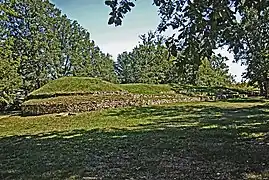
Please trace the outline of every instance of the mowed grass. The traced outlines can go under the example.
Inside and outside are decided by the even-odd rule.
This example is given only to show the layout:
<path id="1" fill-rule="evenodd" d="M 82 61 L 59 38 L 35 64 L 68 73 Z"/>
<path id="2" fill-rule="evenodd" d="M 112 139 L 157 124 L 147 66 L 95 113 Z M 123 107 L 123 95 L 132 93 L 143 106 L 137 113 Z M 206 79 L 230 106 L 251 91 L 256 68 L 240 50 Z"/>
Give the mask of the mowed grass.
<path id="1" fill-rule="evenodd" d="M 51 81 L 39 89 L 35 91 L 30 94 L 31 99 L 38 98 L 44 96 L 49 96 L 53 97 L 58 95 L 71 94 L 87 94 L 97 92 L 114 92 L 125 91 L 130 93 L 139 94 L 153 94 L 174 93 L 169 85 L 142 84 L 116 84 L 108 82 L 102 80 L 97 78 L 83 77 L 64 77 L 56 80 Z"/>
<path id="2" fill-rule="evenodd" d="M 97 78 L 83 77 L 63 77 L 48 83 L 39 89 L 31 93 L 32 96 L 45 95 L 49 95 L 69 93 L 84 93 L 103 92 L 109 92 L 122 91 L 122 90 L 119 86 L 119 85 L 108 82 L 102 80 Z"/>
<path id="3" fill-rule="evenodd" d="M 83 113 L 72 116 L 58 117 L 54 115 L 39 116 L 35 117 L 5 116 L 0 117 L 0 179 L 192 179 L 269 179 L 269 143 L 268 139 L 269 121 L 269 106 L 263 103 L 247 103 L 209 102 L 207 103 L 185 103 L 169 105 L 141 107 L 124 108 Z"/>
<path id="4" fill-rule="evenodd" d="M 138 84 L 121 84 L 120 87 L 126 91 L 130 93 L 137 94 L 168 94 L 175 93 L 171 88 L 171 86 L 164 84 L 142 84 L 136 83 Z"/>

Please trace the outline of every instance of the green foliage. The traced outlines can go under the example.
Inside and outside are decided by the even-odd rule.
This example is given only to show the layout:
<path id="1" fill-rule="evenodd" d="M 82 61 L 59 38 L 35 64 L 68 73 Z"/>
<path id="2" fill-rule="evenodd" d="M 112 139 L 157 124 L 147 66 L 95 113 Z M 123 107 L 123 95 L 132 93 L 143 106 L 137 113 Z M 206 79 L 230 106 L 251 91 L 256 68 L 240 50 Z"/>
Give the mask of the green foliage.
<path id="1" fill-rule="evenodd" d="M 125 52 L 119 55 L 115 66 L 115 68 L 121 83 L 146 83 L 155 84 L 166 83 L 195 84 L 202 86 L 225 86 L 231 84 L 233 81 L 233 77 L 229 73 L 229 69 L 226 63 L 227 58 L 217 55 L 213 55 L 208 61 L 206 57 L 200 65 L 192 63 L 192 60 L 182 57 L 182 54 L 177 54 L 177 57 L 172 56 L 169 52 L 168 48 L 164 44 L 165 38 L 151 32 L 146 35 L 140 36 L 142 42 L 139 46 L 134 48 L 132 52 Z M 198 70 L 196 72 L 196 66 L 198 66 Z"/>
<path id="2" fill-rule="evenodd" d="M 159 8 L 159 15 L 161 20 L 158 27 L 158 31 L 162 32 L 172 28 L 174 33 L 167 41 L 167 45 L 171 53 L 175 56 L 179 53 L 181 57 L 177 59 L 175 65 L 177 70 L 183 72 L 182 67 L 189 70 L 183 74 L 190 74 L 193 78 L 198 70 L 202 60 L 206 57 L 209 58 L 213 55 L 214 49 L 228 45 L 235 55 L 236 62 L 240 61 L 247 66 L 247 71 L 244 75 L 245 78 L 249 79 L 252 84 L 258 83 L 262 93 L 269 97 L 268 62 L 268 30 L 269 18 L 268 14 L 269 8 L 269 1 L 265 0 L 230 0 L 226 1 L 210 0 L 200 1 L 178 0 L 171 0 L 167 1 L 161 0 L 153 0 L 153 4 Z M 121 25 L 124 15 L 129 12 L 134 5 L 135 0 L 109 0 L 105 2 L 111 9 L 109 24 Z M 193 83 L 194 79 L 190 78 L 187 83 Z"/>
<path id="3" fill-rule="evenodd" d="M 117 81 L 113 65 L 113 61 L 110 55 L 103 53 L 90 38 L 90 33 L 75 21 L 68 19 L 66 15 L 62 15 L 61 11 L 47 0 L 3 0 L 0 5 L 1 15 L 0 23 L 1 47 L 1 70 L 3 69 L 1 76 L 1 94 L 9 94 L 15 90 L 18 84 L 20 78 L 23 84 L 20 87 L 27 93 L 39 88 L 51 80 L 66 76 L 77 76 L 96 77 L 113 82 Z M 10 89 L 8 93 L 2 89 Z M 7 71 L 9 72 L 7 76 Z"/>
<path id="4" fill-rule="evenodd" d="M 121 83 L 152 83 L 150 84 L 168 83 L 171 76 L 170 71 L 173 65 L 173 61 L 175 58 L 169 54 L 168 50 L 164 44 L 164 39 L 162 36 L 158 36 L 152 32 L 147 33 L 149 34 L 145 34 L 139 37 L 142 41 L 139 46 L 135 47 L 130 53 L 124 52 L 118 56 L 117 61 L 115 65 L 115 68 Z"/>
<path id="5" fill-rule="evenodd" d="M 269 59 L 268 55 L 269 39 L 269 10 L 268 6 L 261 14 L 257 9 L 244 7 L 245 16 L 242 17 L 241 21 L 238 25 L 234 31 L 236 35 L 234 38 L 234 42 L 230 47 L 233 51 L 235 55 L 235 60 L 247 66 L 246 71 L 244 74 L 244 78 L 248 79 L 252 85 L 257 84 L 261 91 L 261 93 L 268 97 L 269 93 L 269 86 L 268 82 L 269 72 Z"/>
<path id="6" fill-rule="evenodd" d="M 197 75 L 197 85 L 206 86 L 213 86 L 217 84 L 215 83 L 219 83 L 218 82 L 215 75 L 216 75 L 213 69 L 212 68 L 210 63 L 209 60 L 205 59 L 201 61 L 203 62 L 202 63 L 199 68 Z"/>
<path id="7" fill-rule="evenodd" d="M 258 14 L 262 14 L 269 6 L 269 2 L 265 0 L 247 0 L 243 1 L 237 0 L 222 1 L 212 0 L 199 1 L 179 0 L 172 0 L 168 1 L 160 0 L 153 0 L 153 4 L 159 8 L 159 13 L 161 21 L 158 27 L 159 33 L 171 28 L 176 31 L 177 37 L 171 36 L 172 40 L 167 43 L 171 43 L 172 51 L 178 50 L 181 51 L 184 58 L 190 59 L 196 64 L 200 64 L 200 61 L 205 57 L 209 57 L 213 54 L 213 50 L 228 43 L 229 44 L 235 43 L 234 42 L 233 38 L 236 38 L 233 31 L 237 25 L 236 20 L 236 16 L 239 14 L 243 19 L 246 15 L 245 8 L 253 8 Z M 131 8 L 134 4 L 135 0 L 109 0 L 105 2 L 111 9 L 109 24 L 121 25 L 124 15 L 131 10 Z M 199 68 L 196 65 L 196 70 Z"/>
<path id="8" fill-rule="evenodd" d="M 17 71 L 19 64 L 18 60 L 12 58 L 12 51 L 11 51 L 14 40 L 13 38 L 10 38 L 0 42 L 0 62 L 1 60 L 0 67 L 0 102 L 0 109 L 5 105 L 7 105 L 13 103 L 16 91 L 20 86 L 21 84 L 21 79 Z"/>
<path id="9" fill-rule="evenodd" d="M 122 24 L 122 19 L 124 15 L 125 14 L 130 11 L 132 10 L 130 9 L 136 5 L 132 2 L 128 0 L 118 2 L 117 0 L 106 0 L 105 3 L 108 6 L 112 9 L 112 11 L 109 15 L 111 16 L 108 21 L 108 24 L 116 24 L 114 25 L 118 26 Z"/>
<path id="10" fill-rule="evenodd" d="M 217 56 L 213 56 L 212 58 L 208 59 L 207 58 L 201 61 L 202 63 L 199 68 L 197 75 L 196 84 L 200 86 L 207 86 L 211 87 L 220 86 L 226 86 L 230 85 L 233 81 L 233 77 L 229 74 L 229 69 L 225 62 L 228 59 L 224 58 L 223 58 L 219 55 Z"/>

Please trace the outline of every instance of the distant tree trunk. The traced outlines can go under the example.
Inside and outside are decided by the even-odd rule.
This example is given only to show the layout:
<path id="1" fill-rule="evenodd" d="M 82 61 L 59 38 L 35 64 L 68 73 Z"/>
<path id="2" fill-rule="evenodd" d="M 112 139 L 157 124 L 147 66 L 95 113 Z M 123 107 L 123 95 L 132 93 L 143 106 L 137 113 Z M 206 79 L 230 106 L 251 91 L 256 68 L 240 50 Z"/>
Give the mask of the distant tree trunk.
<path id="1" fill-rule="evenodd" d="M 41 78 L 40 80 L 41 74 L 41 66 L 39 65 L 37 65 L 36 78 L 36 89 L 39 89 L 41 86 Z"/>
<path id="2" fill-rule="evenodd" d="M 265 97 L 267 100 L 269 97 L 269 91 L 268 93 L 269 89 L 269 78 L 266 78 L 266 79 L 264 83 Z"/>
<path id="3" fill-rule="evenodd" d="M 41 82 L 39 78 L 37 78 L 36 81 L 36 89 L 39 89 L 41 86 Z"/>
<path id="4" fill-rule="evenodd" d="M 22 80 L 22 86 L 24 93 L 25 97 L 26 96 L 28 95 L 26 87 L 26 82 L 24 78 Z"/>
<path id="5" fill-rule="evenodd" d="M 260 92 L 260 96 L 264 96 L 265 95 L 265 91 L 264 87 L 265 89 L 264 83 L 265 82 L 261 81 L 259 83 Z"/>

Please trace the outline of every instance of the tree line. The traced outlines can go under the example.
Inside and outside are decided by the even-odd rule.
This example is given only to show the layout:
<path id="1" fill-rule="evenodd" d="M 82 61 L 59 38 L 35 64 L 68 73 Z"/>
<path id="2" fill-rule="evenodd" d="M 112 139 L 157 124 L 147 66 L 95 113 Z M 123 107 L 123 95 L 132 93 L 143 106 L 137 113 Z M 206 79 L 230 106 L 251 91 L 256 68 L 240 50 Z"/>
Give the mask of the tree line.
<path id="1" fill-rule="evenodd" d="M 229 50 L 234 53 L 235 61 L 247 66 L 246 72 L 242 76 L 248 80 L 250 84 L 258 86 L 262 94 L 269 98 L 269 0 L 205 0 L 201 1 L 179 0 L 152 0 L 154 6 L 158 7 L 158 13 L 160 17 L 160 23 L 157 28 L 158 32 L 163 32 L 170 28 L 174 30 L 175 34 L 167 41 L 170 45 L 172 54 L 176 55 L 179 51 L 186 61 L 179 59 L 177 64 L 192 64 L 193 68 L 197 71 L 201 62 L 205 57 L 210 58 L 214 53 L 214 49 L 220 48 L 224 46 L 228 46 Z M 105 4 L 111 8 L 108 24 L 114 24 L 116 27 L 122 24 L 124 16 L 135 6 L 136 0 L 106 0 Z"/>
<path id="2" fill-rule="evenodd" d="M 262 1 L 259 9 L 249 1 L 245 1 L 245 4 L 237 4 L 233 1 L 233 6 L 240 15 L 240 20 L 236 19 L 230 9 L 226 9 L 221 2 L 216 4 L 217 1 L 210 1 L 205 5 L 197 1 L 173 0 L 168 2 L 159 0 L 153 2 L 159 9 L 161 20 L 158 30 L 161 32 L 170 27 L 178 31 L 176 36 L 168 37 L 162 37 L 160 33 L 150 32 L 140 36 L 140 43 L 130 52 L 124 52 L 119 55 L 115 63 L 110 55 L 102 52 L 90 37 L 90 33 L 76 21 L 72 21 L 48 0 L 0 0 L 0 57 L 1 61 L 0 68 L 0 101 L 6 103 L 12 102 L 16 90 L 20 89 L 26 94 L 40 87 L 51 80 L 66 76 L 80 76 L 97 77 L 111 82 L 130 83 L 173 83 L 190 84 L 206 86 L 224 86 L 230 84 L 234 81 L 228 70 L 226 63 L 227 58 L 214 54 L 213 50 L 224 45 L 228 45 L 229 49 L 234 52 L 235 60 L 246 65 L 247 69 L 244 75 L 253 84 L 259 85 L 262 94 L 268 95 L 269 87 L 268 78 L 269 68 L 268 35 L 269 37 L 268 8 L 266 2 Z M 104 2 L 113 9 L 110 15 L 109 24 L 120 25 L 123 17 L 135 4 L 130 1 L 121 1 L 109 0 Z M 225 11 L 221 11 L 224 7 Z"/>
<path id="3" fill-rule="evenodd" d="M 228 59 L 219 55 L 214 54 L 209 58 L 202 59 L 200 64 L 198 64 L 198 69 L 195 69 L 191 59 L 183 58 L 180 52 L 175 56 L 171 54 L 166 44 L 167 40 L 164 36 L 159 35 L 151 31 L 140 36 L 140 43 L 130 52 L 124 52 L 118 55 L 115 67 L 116 72 L 121 83 L 144 83 L 165 84 L 169 83 L 186 84 L 205 86 L 227 86 L 234 82 L 234 77 L 229 72 L 229 68 L 226 63 Z"/>
<path id="4" fill-rule="evenodd" d="M 26 94 L 42 86 L 50 80 L 56 79 L 65 76 L 83 76 L 98 77 L 113 82 L 117 81 L 113 66 L 113 61 L 112 56 L 101 51 L 91 38 L 89 32 L 85 29 L 76 21 L 72 21 L 51 3 L 47 0 L 0 0 L 0 39 L 0 93 L 1 101 L 7 103 L 11 101 L 14 97 L 15 90 L 21 89 Z"/>

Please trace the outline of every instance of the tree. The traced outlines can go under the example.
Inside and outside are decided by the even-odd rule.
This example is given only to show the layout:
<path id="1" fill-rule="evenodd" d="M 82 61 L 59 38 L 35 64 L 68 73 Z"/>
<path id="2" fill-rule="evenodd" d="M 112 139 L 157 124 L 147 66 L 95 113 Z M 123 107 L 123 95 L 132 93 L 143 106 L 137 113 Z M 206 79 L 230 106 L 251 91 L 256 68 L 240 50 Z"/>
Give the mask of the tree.
<path id="1" fill-rule="evenodd" d="M 116 82 L 116 75 L 114 71 L 113 62 L 111 56 L 102 52 L 90 37 L 90 33 L 85 29 L 76 21 L 72 21 L 51 3 L 47 0 L 1 0 L 0 5 L 0 42 L 1 48 L 0 54 L 1 62 L 0 69 L 2 70 L 0 75 L 1 81 L 0 96 L 11 97 L 19 87 L 24 90 L 25 94 L 39 88 L 46 83 L 51 80 L 59 78 L 63 76 L 83 76 L 98 77 L 110 81 Z"/>
<path id="2" fill-rule="evenodd" d="M 4 27 L 9 30 L 10 33 L 8 33 L 4 36 L 12 37 L 15 38 L 13 58 L 20 60 L 20 64 L 18 68 L 18 71 L 23 81 L 23 88 L 26 92 L 31 91 L 40 87 L 46 83 L 50 79 L 51 75 L 49 73 L 52 62 L 51 61 L 55 58 L 54 54 L 57 47 L 54 42 L 57 42 L 52 30 L 53 26 L 52 20 L 56 17 L 56 13 L 54 13 L 54 6 L 47 1 L 35 1 L 26 0 L 22 1 L 15 1 L 11 6 L 14 12 L 16 12 L 17 16 L 9 15 L 7 19 L 3 22 Z"/>
<path id="3" fill-rule="evenodd" d="M 116 64 L 115 69 L 120 79 L 121 83 L 167 83 L 194 84 L 202 85 L 207 86 L 223 86 L 231 83 L 233 78 L 229 73 L 228 65 L 226 64 L 227 58 L 223 57 L 219 55 L 212 55 L 209 59 L 205 58 L 201 64 L 193 64 L 193 61 L 189 59 L 183 58 L 179 52 L 176 58 L 170 54 L 167 47 L 164 45 L 166 40 L 163 36 L 157 35 L 152 32 L 140 36 L 141 41 L 140 45 L 136 47 L 130 52 L 125 52 L 119 55 Z M 194 66 L 199 66 L 198 70 L 196 71 Z"/>
<path id="4" fill-rule="evenodd" d="M 161 20 L 158 29 L 161 32 L 170 27 L 177 30 L 178 36 L 175 40 L 178 50 L 186 49 L 186 55 L 191 55 L 192 51 L 198 54 L 196 58 L 200 58 L 198 56 L 206 56 L 210 57 L 213 53 L 212 49 L 214 49 L 226 42 L 227 42 L 229 36 L 232 36 L 230 29 L 235 25 L 236 19 L 236 15 L 239 13 L 243 18 L 245 7 L 253 8 L 259 12 L 263 12 L 268 7 L 269 3 L 267 0 L 225 0 L 221 1 L 217 0 L 193 1 L 185 0 L 170 0 L 166 1 L 162 0 L 153 0 L 153 4 L 159 8 L 159 13 Z M 109 19 L 108 24 L 114 24 L 117 26 L 122 24 L 122 20 L 125 14 L 131 11 L 131 8 L 135 6 L 135 0 L 106 0 L 105 4 L 111 8 L 110 18 Z M 199 53 L 195 51 L 199 50 Z"/>
<path id="5" fill-rule="evenodd" d="M 18 73 L 17 74 L 17 69 L 19 65 L 19 59 L 16 59 L 12 58 L 14 42 L 14 38 L 10 37 L 7 37 L 6 34 L 9 33 L 8 29 L 4 28 L 4 22 L 8 17 L 9 15 L 16 16 L 16 13 L 11 9 L 12 2 L 10 3 L 9 3 L 4 2 L 0 3 L 0 9 L 1 13 L 0 18 L 0 68 L 0 109 L 4 108 L 7 105 L 13 103 L 13 100 L 16 92 L 13 90 L 19 88 L 21 83 L 21 79 Z"/>
<path id="6" fill-rule="evenodd" d="M 268 55 L 269 49 L 269 8 L 260 13 L 255 9 L 246 7 L 244 11 L 245 13 L 244 17 L 242 17 L 241 21 L 238 25 L 234 31 L 235 36 L 234 43 L 230 47 L 233 51 L 235 55 L 236 62 L 240 62 L 247 66 L 246 72 L 244 74 L 244 78 L 249 79 L 251 84 L 258 84 L 260 88 L 262 94 L 268 97 L 269 95 L 269 86 L 268 82 L 269 72 L 269 59 Z"/>
<path id="7" fill-rule="evenodd" d="M 118 75 L 118 78 L 121 83 L 132 83 L 136 82 L 138 78 L 135 69 L 135 60 L 133 60 L 133 57 L 131 51 L 130 53 L 126 52 L 122 52 L 124 53 L 119 54 L 117 58 L 117 61 L 114 66 L 116 74 Z"/>
<path id="8" fill-rule="evenodd" d="M 243 49 L 247 43 L 236 43 L 238 42 L 245 41 L 242 32 L 252 33 L 251 28 L 237 28 L 246 25 L 244 19 L 249 19 L 254 26 L 257 21 L 255 18 L 249 18 L 249 9 L 251 9 L 257 16 L 260 21 L 263 16 L 263 33 L 255 33 L 255 36 L 266 39 L 263 34 L 268 33 L 265 29 L 269 23 L 266 15 L 269 7 L 269 1 L 265 0 L 208 0 L 200 1 L 196 0 L 192 1 L 188 0 L 153 0 L 153 4 L 159 8 L 159 13 L 161 21 L 157 29 L 162 32 L 169 28 L 173 29 L 175 33 L 167 42 L 170 44 L 170 50 L 175 56 L 179 51 L 181 58 L 177 58 L 176 66 L 180 69 L 185 66 L 190 67 L 184 69 L 192 69 L 191 71 L 192 77 L 195 77 L 195 72 L 197 72 L 202 59 L 209 58 L 214 54 L 213 50 L 226 45 L 230 46 L 237 55 L 239 44 L 241 44 L 241 49 Z M 109 19 L 108 24 L 121 25 L 125 14 L 131 11 L 131 8 L 135 6 L 135 0 L 106 0 L 105 4 L 111 8 L 110 18 Z M 248 67 L 246 78 L 255 79 L 258 78 L 253 78 L 260 70 L 264 72 L 263 79 L 259 78 L 260 84 L 269 84 L 264 82 L 265 76 L 268 76 L 267 73 L 260 69 L 254 69 L 258 66 L 268 67 L 261 61 L 261 58 L 255 55 L 256 61 L 250 60 L 246 64 Z M 269 52 L 263 48 L 263 52 L 259 50 L 259 56 L 263 56 Z M 266 85 L 264 89 L 269 89 Z M 255 43 L 250 46 L 256 46 Z M 249 54 L 248 56 L 254 57 L 254 56 Z M 259 27 L 256 23 L 256 27 Z"/>
<path id="9" fill-rule="evenodd" d="M 19 64 L 18 60 L 12 58 L 11 53 L 12 55 L 12 46 L 14 42 L 14 39 L 10 38 L 0 42 L 0 62 L 1 60 L 0 67 L 0 109 L 1 109 L 6 105 L 13 103 L 13 100 L 15 96 L 15 90 L 19 88 L 21 84 L 21 79 L 17 71 Z"/>
<path id="10" fill-rule="evenodd" d="M 200 86 L 207 86 L 211 87 L 218 86 L 225 86 L 229 85 L 234 81 L 232 76 L 229 73 L 229 69 L 226 63 L 224 62 L 228 59 L 224 57 L 222 57 L 219 55 L 214 55 L 209 59 L 206 58 L 201 61 L 202 63 L 199 68 L 196 79 L 196 84 Z"/>
<path id="11" fill-rule="evenodd" d="M 169 80 L 168 76 L 170 76 L 169 71 L 173 65 L 173 61 L 174 57 L 170 55 L 167 49 L 164 44 L 164 38 L 161 36 L 157 36 L 154 32 L 150 32 L 147 34 L 141 35 L 140 38 L 142 42 L 131 51 L 133 52 L 124 52 L 118 56 L 115 68 L 121 83 L 167 83 Z"/>

